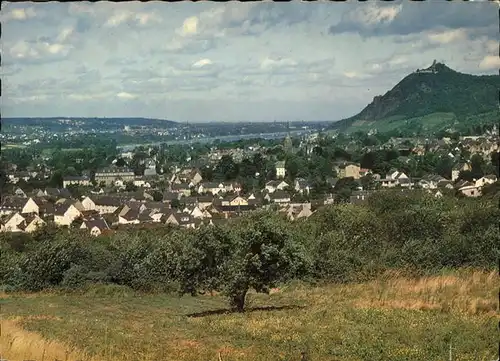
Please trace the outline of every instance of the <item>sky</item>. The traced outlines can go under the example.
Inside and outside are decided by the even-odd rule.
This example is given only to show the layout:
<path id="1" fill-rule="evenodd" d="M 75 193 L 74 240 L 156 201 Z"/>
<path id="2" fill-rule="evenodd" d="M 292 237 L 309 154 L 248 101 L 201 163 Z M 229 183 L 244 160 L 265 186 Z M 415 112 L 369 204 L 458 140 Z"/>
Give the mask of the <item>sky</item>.
<path id="1" fill-rule="evenodd" d="M 3 1 L 0 19 L 2 23 L 2 117 L 147 117 L 186 122 L 234 121 L 300 121 L 337 120 L 357 114 L 378 95 L 382 95 L 412 71 L 430 66 L 435 59 L 460 72 L 476 74 L 498 74 L 500 63 L 498 55 L 498 4 L 484 1 L 471 2 L 432 0 L 418 3 L 369 1 L 361 3 L 292 2 L 288 3 L 132 2 L 11 3 Z"/>

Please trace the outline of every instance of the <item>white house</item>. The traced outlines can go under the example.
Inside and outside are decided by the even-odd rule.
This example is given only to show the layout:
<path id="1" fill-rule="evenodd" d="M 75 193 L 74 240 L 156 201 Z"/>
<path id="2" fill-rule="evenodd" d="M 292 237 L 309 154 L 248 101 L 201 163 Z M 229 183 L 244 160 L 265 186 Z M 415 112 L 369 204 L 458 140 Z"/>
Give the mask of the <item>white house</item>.
<path id="1" fill-rule="evenodd" d="M 77 218 L 82 215 L 80 211 L 72 204 L 67 204 L 67 203 L 55 207 L 54 218 L 54 224 L 61 226 L 67 226 L 71 225 L 73 221 Z"/>
<path id="2" fill-rule="evenodd" d="M 486 185 L 495 183 L 497 180 L 497 179 L 496 175 L 486 175 L 488 176 L 484 176 L 481 178 L 476 180 L 475 182 L 475 186 L 479 188 L 480 188 Z"/>
<path id="3" fill-rule="evenodd" d="M 265 190 L 270 193 L 272 193 L 278 190 L 283 190 L 287 187 L 289 187 L 289 184 L 284 181 L 268 181 L 265 186 Z"/>
<path id="4" fill-rule="evenodd" d="M 96 205 L 92 199 L 91 199 L 87 196 L 81 201 L 82 207 L 83 205 L 84 210 L 90 211 L 91 210 L 96 210 Z"/>
<path id="5" fill-rule="evenodd" d="M 286 173 L 285 165 L 285 161 L 278 161 L 275 166 L 276 170 L 276 177 L 279 178 L 284 178 Z"/>

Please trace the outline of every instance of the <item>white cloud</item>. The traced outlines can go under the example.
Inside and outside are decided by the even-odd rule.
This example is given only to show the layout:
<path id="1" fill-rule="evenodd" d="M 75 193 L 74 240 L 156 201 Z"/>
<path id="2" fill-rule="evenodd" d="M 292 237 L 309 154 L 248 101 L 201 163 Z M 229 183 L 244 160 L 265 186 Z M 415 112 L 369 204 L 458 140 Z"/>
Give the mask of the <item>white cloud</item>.
<path id="1" fill-rule="evenodd" d="M 180 34 L 183 35 L 189 36 L 190 35 L 196 34 L 198 30 L 198 26 L 199 20 L 195 15 L 184 20 Z"/>
<path id="2" fill-rule="evenodd" d="M 65 28 L 58 34 L 57 39 L 58 42 L 64 42 L 73 34 L 74 30 L 74 28 L 72 27 L 69 27 Z"/>
<path id="3" fill-rule="evenodd" d="M 1 16 L 10 20 L 2 28 L 2 53 L 5 96 L 2 101 L 10 115 L 45 116 L 65 114 L 92 116 L 132 116 L 166 117 L 176 120 L 260 120 L 301 118 L 334 120 L 360 110 L 376 95 L 383 94 L 414 69 L 428 67 L 434 59 L 443 60 L 454 70 L 483 74 L 498 70 L 496 29 L 479 18 L 468 17 L 472 7 L 449 3 L 439 14 L 419 11 L 423 4 L 392 3 L 340 4 L 334 8 L 329 4 L 306 5 L 297 1 L 285 4 L 233 2 L 222 4 L 205 2 L 168 4 L 159 2 L 97 3 L 32 3 L 28 6 L 4 4 Z M 477 4 L 469 4 L 486 17 L 491 13 L 491 4 Z"/>
<path id="4" fill-rule="evenodd" d="M 405 56 L 397 56 L 389 60 L 389 65 L 393 66 L 397 66 L 400 65 L 405 64 L 408 62 L 408 58 Z"/>
<path id="5" fill-rule="evenodd" d="M 116 12 L 111 16 L 109 17 L 104 25 L 106 27 L 116 27 L 120 25 L 129 21 L 132 21 L 137 24 L 143 26 L 152 23 L 156 23 L 161 22 L 161 18 L 157 14 L 145 12 L 134 13 L 136 12 L 129 10 L 122 10 Z"/>
<path id="6" fill-rule="evenodd" d="M 354 13 L 352 19 L 360 24 L 367 25 L 373 25 L 383 23 L 388 23 L 392 22 L 402 9 L 402 4 L 396 6 L 392 6 L 382 7 L 377 4 L 366 5 L 358 8 L 360 9 Z"/>
<path id="7" fill-rule="evenodd" d="M 204 58 L 206 59 L 201 59 L 193 63 L 192 67 L 196 68 L 200 68 L 205 66 L 213 64 L 213 63 L 210 59 Z"/>
<path id="8" fill-rule="evenodd" d="M 2 16 L 2 20 L 5 22 L 9 20 L 16 20 L 21 21 L 26 20 L 37 17 L 37 13 L 33 7 L 28 7 L 30 8 L 17 8 L 13 9 L 4 16 Z"/>
<path id="9" fill-rule="evenodd" d="M 284 58 L 279 57 L 277 58 L 266 57 L 266 58 L 262 60 L 260 67 L 266 70 L 270 69 L 274 69 L 284 67 L 293 67 L 297 65 L 296 61 L 292 59 Z"/>
<path id="10" fill-rule="evenodd" d="M 445 45 L 454 42 L 459 41 L 463 41 L 467 35 L 465 29 L 456 29 L 440 32 L 435 32 L 428 34 L 428 40 L 432 43 Z"/>
<path id="11" fill-rule="evenodd" d="M 498 55 L 492 56 L 493 55 L 488 55 L 482 59 L 479 65 L 479 68 L 483 70 L 500 70 L 500 58 Z"/>
<path id="12" fill-rule="evenodd" d="M 354 78 L 358 77 L 358 73 L 353 71 L 349 72 L 344 72 L 344 76 L 346 76 L 348 78 Z"/>
<path id="13" fill-rule="evenodd" d="M 487 41 L 485 44 L 486 49 L 488 53 L 494 53 L 498 54 L 499 50 L 499 42 L 497 41 Z M 500 1 L 499 2 L 500 4 Z"/>
<path id="14" fill-rule="evenodd" d="M 108 19 L 105 24 L 105 26 L 110 27 L 115 27 L 128 20 L 133 16 L 133 13 L 128 11 L 120 11 L 122 12 L 118 12 L 110 17 Z"/>
<path id="15" fill-rule="evenodd" d="M 116 94 L 116 97 L 122 99 L 133 99 L 137 98 L 137 95 L 126 92 L 121 92 Z"/>
<path id="16" fill-rule="evenodd" d="M 161 22 L 161 18 L 157 15 L 153 13 L 139 13 L 135 15 L 135 19 L 138 23 L 140 25 L 146 25 L 149 23 L 157 23 Z"/>

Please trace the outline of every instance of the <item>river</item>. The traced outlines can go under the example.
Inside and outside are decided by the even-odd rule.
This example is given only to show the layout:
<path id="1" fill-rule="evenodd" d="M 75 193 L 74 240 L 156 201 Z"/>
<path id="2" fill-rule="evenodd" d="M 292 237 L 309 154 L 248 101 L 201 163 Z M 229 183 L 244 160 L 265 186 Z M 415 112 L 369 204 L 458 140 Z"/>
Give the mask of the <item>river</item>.
<path id="1" fill-rule="evenodd" d="M 201 138 L 195 138 L 191 140 L 174 140 L 158 142 L 139 144 L 129 144 L 116 147 L 122 151 L 130 151 L 134 150 L 137 146 L 153 146 L 163 144 L 168 144 L 172 145 L 177 144 L 188 144 L 189 142 L 206 144 L 207 143 L 212 143 L 217 140 L 219 140 L 222 142 L 231 142 L 246 139 L 260 138 L 263 139 L 277 139 L 286 137 L 287 132 L 279 132 L 275 133 L 246 134 L 238 135 L 233 135 L 213 137 Z M 290 131 L 291 136 L 298 136 L 306 134 L 313 132 L 313 130 L 301 130 L 297 131 Z"/>

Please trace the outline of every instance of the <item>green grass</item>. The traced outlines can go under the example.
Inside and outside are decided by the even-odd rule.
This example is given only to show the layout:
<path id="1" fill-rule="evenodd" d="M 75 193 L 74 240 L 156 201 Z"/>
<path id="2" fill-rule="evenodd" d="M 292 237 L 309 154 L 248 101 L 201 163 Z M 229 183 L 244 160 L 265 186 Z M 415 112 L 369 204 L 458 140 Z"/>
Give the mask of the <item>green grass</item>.
<path id="1" fill-rule="evenodd" d="M 438 276 L 421 279 L 407 279 L 396 276 L 386 277 L 366 284 L 311 286 L 297 284 L 270 295 L 250 294 L 247 312 L 242 314 L 228 313 L 214 313 L 199 317 L 189 317 L 193 313 L 222 310 L 228 306 L 220 296 L 181 297 L 162 295 L 141 295 L 119 287 L 101 286 L 85 294 L 66 294 L 8 295 L 2 301 L 3 318 L 14 319 L 27 331 L 37 332 L 47 340 L 56 340 L 69 349 L 76 349 L 95 356 L 94 360 L 216 360 L 220 351 L 223 360 L 299 360 L 301 351 L 307 350 L 311 361 L 336 360 L 440 360 L 448 360 L 449 346 L 451 341 L 454 360 L 491 360 L 495 358 L 499 339 L 496 330 L 498 319 L 498 307 L 496 300 L 499 282 L 496 272 L 455 271 Z M 2 335 L 2 345 L 8 357 L 8 333 Z M 275 307 L 265 311 L 258 307 Z"/>

